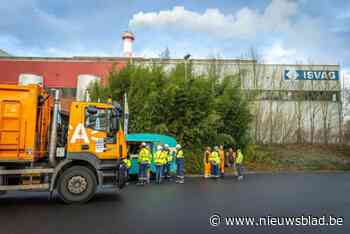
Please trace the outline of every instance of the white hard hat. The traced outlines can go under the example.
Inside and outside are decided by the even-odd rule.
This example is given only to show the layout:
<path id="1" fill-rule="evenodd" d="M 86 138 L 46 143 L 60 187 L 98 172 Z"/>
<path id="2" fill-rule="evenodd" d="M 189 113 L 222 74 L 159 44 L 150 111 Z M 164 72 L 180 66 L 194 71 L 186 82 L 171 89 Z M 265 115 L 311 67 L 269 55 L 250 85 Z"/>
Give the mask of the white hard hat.
<path id="1" fill-rule="evenodd" d="M 177 143 L 176 148 L 180 149 L 182 147 L 180 146 L 182 145 L 178 144 Z"/>
<path id="2" fill-rule="evenodd" d="M 162 150 L 162 146 L 160 145 L 158 145 L 157 148 L 157 150 Z"/>
<path id="3" fill-rule="evenodd" d="M 146 146 L 146 144 L 147 143 L 143 142 L 142 141 L 141 146 L 145 147 L 143 146 Z"/>
<path id="4" fill-rule="evenodd" d="M 167 144 L 164 145 L 165 148 L 169 148 L 169 145 Z"/>

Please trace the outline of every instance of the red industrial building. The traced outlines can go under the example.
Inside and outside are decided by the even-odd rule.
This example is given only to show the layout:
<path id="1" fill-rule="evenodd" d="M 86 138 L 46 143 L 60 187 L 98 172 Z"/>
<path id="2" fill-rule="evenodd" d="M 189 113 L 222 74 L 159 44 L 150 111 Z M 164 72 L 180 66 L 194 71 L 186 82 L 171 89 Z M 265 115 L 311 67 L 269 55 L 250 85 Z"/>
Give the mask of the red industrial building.
<path id="1" fill-rule="evenodd" d="M 75 98 L 77 87 L 77 80 L 79 75 L 85 75 L 83 74 L 93 75 L 101 78 L 102 83 L 106 83 L 106 78 L 109 71 L 114 68 L 119 70 L 126 66 L 128 60 L 124 58 L 86 57 L 59 58 L 43 57 L 0 57 L 0 84 L 17 84 L 21 74 L 34 74 L 43 77 L 45 87 L 49 89 L 52 88 L 60 89 L 62 92 L 62 109 L 66 111 L 68 110 L 69 105 Z"/>
<path id="2" fill-rule="evenodd" d="M 77 89 L 77 78 L 79 75 L 88 74 L 97 76 L 101 78 L 104 83 L 106 76 L 113 66 L 118 70 L 122 68 L 126 65 L 127 61 L 125 58 L 115 58 L 93 57 L 81 57 L 63 58 L 29 57 L 0 57 L 0 69 L 1 73 L 0 80 L 2 84 L 14 84 L 18 83 L 19 74 L 33 74 L 41 76 L 44 78 L 44 86 L 50 88 L 64 88 Z"/>
<path id="3" fill-rule="evenodd" d="M 22 57 L 12 56 L 4 51 L 0 50 L 0 83 L 5 84 L 17 84 L 21 74 L 31 74 L 43 77 L 43 83 L 46 88 L 55 88 L 62 89 L 64 95 L 73 96 L 77 88 L 77 83 L 79 75 L 90 75 L 99 77 L 102 83 L 106 83 L 106 77 L 109 71 L 114 67 L 118 70 L 122 69 L 133 56 L 132 49 L 132 45 L 135 38 L 132 32 L 124 32 L 122 35 L 124 57 L 59 57 L 55 58 L 51 57 Z"/>

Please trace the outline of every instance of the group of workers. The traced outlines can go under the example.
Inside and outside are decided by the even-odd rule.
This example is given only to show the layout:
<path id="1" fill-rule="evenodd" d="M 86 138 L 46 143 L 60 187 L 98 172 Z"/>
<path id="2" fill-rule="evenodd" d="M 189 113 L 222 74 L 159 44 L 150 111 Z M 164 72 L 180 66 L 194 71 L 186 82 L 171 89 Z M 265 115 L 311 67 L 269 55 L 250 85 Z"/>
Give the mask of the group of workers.
<path id="1" fill-rule="evenodd" d="M 219 146 L 221 147 L 215 146 L 213 150 L 209 147 L 206 148 L 204 155 L 204 178 L 218 178 L 224 176 L 224 170 L 225 166 L 233 168 L 236 173 L 238 180 L 243 180 L 243 154 L 239 148 L 236 152 L 231 148 L 225 153 L 223 145 Z"/>
<path id="2" fill-rule="evenodd" d="M 155 179 L 155 183 L 161 184 L 163 179 L 171 179 L 171 165 L 175 160 L 176 166 L 176 183 L 184 183 L 184 153 L 180 144 L 176 145 L 175 149 L 171 149 L 167 144 L 162 145 L 158 145 L 154 154 L 152 155 L 151 146 L 143 142 L 138 155 L 138 164 L 139 168 L 138 175 L 138 185 L 144 185 L 150 183 L 150 169 L 152 161 L 154 162 L 156 168 Z M 236 152 L 231 148 L 229 148 L 225 155 L 224 147 L 221 145 L 220 147 L 216 146 L 212 149 L 211 147 L 207 147 L 204 154 L 204 178 L 218 178 L 224 176 L 224 168 L 227 167 L 233 168 L 236 173 L 238 180 L 243 180 L 243 154 L 239 148 Z M 129 159 L 125 159 L 125 163 L 128 169 L 131 167 L 131 162 Z"/>
<path id="3" fill-rule="evenodd" d="M 159 184 L 161 183 L 163 178 L 170 179 L 171 163 L 175 160 L 177 166 L 176 179 L 176 183 L 184 183 L 184 154 L 181 145 L 177 144 L 175 150 L 171 150 L 167 144 L 163 145 L 158 145 L 157 150 L 154 155 L 154 160 L 156 168 L 156 183 Z M 138 158 L 139 166 L 139 171 L 138 176 L 139 180 L 138 184 L 143 185 L 149 183 L 149 171 L 152 159 L 152 153 L 149 145 L 143 142 L 140 149 Z"/>

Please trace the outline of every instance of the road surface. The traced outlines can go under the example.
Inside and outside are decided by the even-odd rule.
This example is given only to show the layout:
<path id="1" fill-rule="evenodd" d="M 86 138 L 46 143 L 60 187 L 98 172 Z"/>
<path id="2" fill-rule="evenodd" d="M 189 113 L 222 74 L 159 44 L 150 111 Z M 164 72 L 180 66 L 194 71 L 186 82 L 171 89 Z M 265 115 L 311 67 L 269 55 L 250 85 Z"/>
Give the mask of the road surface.
<path id="1" fill-rule="evenodd" d="M 140 187 L 132 184 L 119 194 L 108 191 L 101 192 L 92 200 L 88 204 L 68 206 L 61 203 L 57 200 L 49 201 L 47 193 L 33 193 L 14 192 L 0 197 L 0 234 L 7 234 L 87 234 L 98 233 L 105 234 L 140 233 L 160 233 L 164 234 L 177 233 L 216 233 L 312 233 L 350 233 L 350 173 L 296 173 L 274 174 L 248 174 L 244 181 L 237 181 L 232 178 L 221 179 L 216 181 L 199 178 L 187 178 L 185 184 L 181 185 L 170 183 Z M 244 216 L 269 219 L 280 217 L 301 217 L 302 215 L 320 217 L 324 215 L 333 217 L 342 220 L 342 225 L 326 226 L 256 226 L 226 226 L 225 216 Z M 209 217 L 214 214 L 221 214 L 221 223 L 216 226 L 210 226 Z M 217 224 L 214 219 L 213 224 Z"/>

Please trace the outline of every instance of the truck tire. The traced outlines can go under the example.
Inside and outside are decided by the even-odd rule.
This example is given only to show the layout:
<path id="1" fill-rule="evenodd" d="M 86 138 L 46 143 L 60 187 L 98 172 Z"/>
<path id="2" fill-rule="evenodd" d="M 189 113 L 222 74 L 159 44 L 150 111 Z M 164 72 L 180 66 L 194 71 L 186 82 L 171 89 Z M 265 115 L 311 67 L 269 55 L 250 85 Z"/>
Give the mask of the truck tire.
<path id="1" fill-rule="evenodd" d="M 88 201 L 95 195 L 97 186 L 97 181 L 95 176 L 93 172 L 89 168 L 82 166 L 73 166 L 64 171 L 59 178 L 57 186 L 58 193 L 60 197 L 64 202 L 68 204 L 77 203 L 84 203 Z"/>

